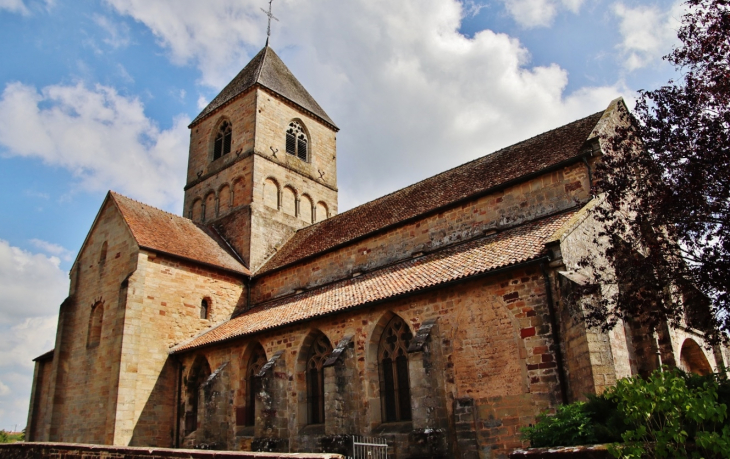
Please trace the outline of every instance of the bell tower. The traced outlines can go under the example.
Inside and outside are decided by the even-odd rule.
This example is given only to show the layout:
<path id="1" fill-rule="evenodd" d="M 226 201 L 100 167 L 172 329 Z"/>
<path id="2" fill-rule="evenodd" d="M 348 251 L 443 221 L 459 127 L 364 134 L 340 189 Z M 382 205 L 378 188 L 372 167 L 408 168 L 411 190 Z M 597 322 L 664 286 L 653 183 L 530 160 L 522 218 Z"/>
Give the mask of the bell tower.
<path id="1" fill-rule="evenodd" d="M 339 129 L 270 47 L 265 46 L 190 124 L 191 136 L 183 215 L 224 237 L 241 256 L 248 267 L 255 272 L 271 254 L 297 230 L 330 217 L 337 212 L 336 134 Z"/>

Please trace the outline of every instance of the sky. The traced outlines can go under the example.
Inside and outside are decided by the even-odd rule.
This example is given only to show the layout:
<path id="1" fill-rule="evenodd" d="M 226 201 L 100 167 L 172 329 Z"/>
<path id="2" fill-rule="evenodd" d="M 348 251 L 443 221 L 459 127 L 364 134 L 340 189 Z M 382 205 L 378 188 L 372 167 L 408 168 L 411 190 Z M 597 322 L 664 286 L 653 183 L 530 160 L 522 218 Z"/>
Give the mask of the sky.
<path id="1" fill-rule="evenodd" d="M 108 189 L 181 215 L 189 136 L 188 124 L 266 42 L 266 0 L 0 0 L 0 308 L 0 430 L 25 428 L 33 370 L 32 359 L 53 348 L 58 308 L 68 292 L 68 273 Z M 274 0 L 271 46 L 340 128 L 338 135 L 338 179 L 340 212 L 483 155 L 606 108 L 612 99 L 622 96 L 631 107 L 639 89 L 655 89 L 677 74 L 662 58 L 677 44 L 676 34 L 686 7 L 674 0 Z"/>

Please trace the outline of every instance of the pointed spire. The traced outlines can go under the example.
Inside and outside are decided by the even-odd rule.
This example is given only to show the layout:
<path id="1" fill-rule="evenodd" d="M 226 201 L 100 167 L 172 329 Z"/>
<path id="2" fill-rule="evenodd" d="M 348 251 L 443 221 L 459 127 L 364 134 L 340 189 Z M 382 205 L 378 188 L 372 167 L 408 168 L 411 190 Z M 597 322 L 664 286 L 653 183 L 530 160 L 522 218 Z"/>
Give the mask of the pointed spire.
<path id="1" fill-rule="evenodd" d="M 331 119 L 301 84 L 271 48 L 266 45 L 244 68 L 208 105 L 191 123 L 190 128 L 230 101 L 258 85 L 286 99 L 300 107 L 336 130 L 339 130 Z"/>

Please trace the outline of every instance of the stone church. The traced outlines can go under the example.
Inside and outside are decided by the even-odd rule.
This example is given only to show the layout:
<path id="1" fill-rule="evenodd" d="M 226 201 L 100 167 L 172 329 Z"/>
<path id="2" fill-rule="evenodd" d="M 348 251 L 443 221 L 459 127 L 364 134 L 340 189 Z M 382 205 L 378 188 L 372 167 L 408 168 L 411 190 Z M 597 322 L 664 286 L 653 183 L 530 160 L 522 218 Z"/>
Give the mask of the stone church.
<path id="1" fill-rule="evenodd" d="M 620 98 L 601 111 L 442 173 L 342 213 L 338 213 L 336 124 L 267 45 L 192 122 L 183 216 L 171 214 L 109 191 L 70 271 L 70 293 L 60 307 L 55 349 L 37 358 L 27 428 L 28 440 L 209 449 L 348 453 L 354 435 L 385 440 L 391 458 L 447 457 L 498 458 L 523 445 L 519 429 L 533 422 L 539 413 L 603 390 L 621 377 L 649 372 L 661 362 L 704 374 L 728 364 L 724 350 L 705 348 L 701 335 L 691 328 L 647 330 L 626 322 L 607 332 L 587 327 L 570 292 L 583 278 L 576 260 L 593 249 L 587 236 L 595 225 L 591 211 L 597 200 L 591 195 L 592 170 L 602 154 L 602 136 L 610 134 L 626 107 Z"/>

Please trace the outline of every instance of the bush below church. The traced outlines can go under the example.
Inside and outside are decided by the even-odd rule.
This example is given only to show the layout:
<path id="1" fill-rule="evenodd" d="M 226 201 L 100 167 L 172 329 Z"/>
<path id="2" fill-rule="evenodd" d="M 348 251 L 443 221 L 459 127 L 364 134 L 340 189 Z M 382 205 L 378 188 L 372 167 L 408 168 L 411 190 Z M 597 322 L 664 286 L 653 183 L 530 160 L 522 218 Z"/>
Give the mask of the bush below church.
<path id="1" fill-rule="evenodd" d="M 721 458 L 730 457 L 730 420 L 727 415 L 730 404 L 730 382 L 724 377 L 716 375 L 702 376 L 687 374 L 679 370 L 666 370 L 653 372 L 647 380 L 637 377 L 623 379 L 599 396 L 590 397 L 587 402 L 579 402 L 559 407 L 554 415 L 541 414 L 535 425 L 523 429 L 523 436 L 530 441 L 532 447 L 571 446 L 602 443 L 609 443 L 609 450 L 614 457 L 630 459 L 646 457 L 667 458 Z"/>

